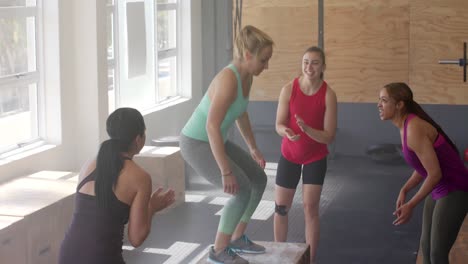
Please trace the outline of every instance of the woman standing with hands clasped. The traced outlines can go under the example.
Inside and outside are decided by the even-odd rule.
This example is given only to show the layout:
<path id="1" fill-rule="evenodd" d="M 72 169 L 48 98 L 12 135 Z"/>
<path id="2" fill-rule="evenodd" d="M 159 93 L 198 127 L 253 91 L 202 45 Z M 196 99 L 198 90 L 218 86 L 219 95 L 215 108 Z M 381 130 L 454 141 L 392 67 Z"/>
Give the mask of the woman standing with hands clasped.
<path id="1" fill-rule="evenodd" d="M 274 236 L 276 242 L 283 242 L 287 241 L 288 221 L 288 212 L 291 207 L 295 192 L 302 173 L 303 187 L 303 203 L 305 219 L 305 234 L 306 242 L 310 247 L 311 263 L 314 263 L 319 236 L 319 205 L 321 192 L 327 168 L 327 144 L 331 143 L 335 136 L 337 121 L 337 101 L 336 94 L 323 79 L 323 73 L 326 67 L 324 51 L 317 47 L 310 47 L 305 52 L 302 59 L 302 75 L 296 78 L 282 88 L 279 99 L 276 122 L 276 132 L 283 137 L 281 148 L 281 156 L 278 164 L 276 180 L 275 196 Z"/>

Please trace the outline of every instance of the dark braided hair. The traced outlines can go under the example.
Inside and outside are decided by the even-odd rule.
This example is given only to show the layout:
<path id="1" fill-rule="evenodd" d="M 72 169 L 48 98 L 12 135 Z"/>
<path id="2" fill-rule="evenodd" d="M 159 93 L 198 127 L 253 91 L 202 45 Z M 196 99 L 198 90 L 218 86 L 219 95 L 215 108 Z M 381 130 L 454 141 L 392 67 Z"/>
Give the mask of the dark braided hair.
<path id="1" fill-rule="evenodd" d="M 458 148 L 456 146 L 446 134 L 443 130 L 423 109 L 418 103 L 413 100 L 413 94 L 410 88 L 406 83 L 400 82 L 395 83 L 390 83 L 384 86 L 388 93 L 391 98 L 398 102 L 402 101 L 404 103 L 407 113 L 411 113 L 416 115 L 420 118 L 426 121 L 436 128 L 438 133 L 442 134 L 445 139 L 453 148 L 459 154 Z"/>

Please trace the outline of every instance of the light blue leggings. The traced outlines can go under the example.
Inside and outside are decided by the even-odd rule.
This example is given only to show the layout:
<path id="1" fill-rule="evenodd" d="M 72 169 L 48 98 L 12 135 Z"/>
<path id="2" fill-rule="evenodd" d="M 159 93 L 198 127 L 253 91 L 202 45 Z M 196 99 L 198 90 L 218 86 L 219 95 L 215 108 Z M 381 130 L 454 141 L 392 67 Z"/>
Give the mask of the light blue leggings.
<path id="1" fill-rule="evenodd" d="M 234 143 L 227 141 L 225 144 L 225 150 L 230 163 L 230 167 L 239 187 L 238 193 L 230 198 L 224 207 L 218 227 L 218 231 L 226 234 L 232 234 L 240 221 L 247 223 L 251 218 L 259 203 L 263 195 L 266 186 L 267 178 L 265 173 L 261 167 L 254 161 L 248 153 Z M 198 140 L 181 135 L 180 138 L 180 147 L 181 153 L 186 162 L 194 169 L 196 173 L 218 187 L 222 187 L 222 175 L 214 157 L 208 142 Z"/>

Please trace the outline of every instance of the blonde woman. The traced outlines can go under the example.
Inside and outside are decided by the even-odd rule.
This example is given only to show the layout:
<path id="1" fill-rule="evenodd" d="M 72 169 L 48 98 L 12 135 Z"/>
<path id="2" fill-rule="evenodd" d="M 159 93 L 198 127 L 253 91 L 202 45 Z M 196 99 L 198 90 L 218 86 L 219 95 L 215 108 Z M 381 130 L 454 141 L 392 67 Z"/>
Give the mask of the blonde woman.
<path id="1" fill-rule="evenodd" d="M 232 195 L 223 210 L 220 220 L 214 246 L 210 248 L 208 260 L 211 263 L 249 263 L 243 258 L 236 253 L 264 253 L 266 248 L 252 242 L 245 234 L 246 227 L 259 203 L 264 191 L 267 179 L 264 171 L 265 161 L 257 146 L 246 109 L 248 104 L 253 77 L 259 75 L 266 69 L 273 52 L 273 41 L 267 34 L 252 26 L 245 26 L 235 40 L 235 49 L 234 60 L 214 77 L 205 95 L 182 131 L 180 142 L 181 153 L 188 164 L 199 174 L 212 183 L 223 188 L 224 192 Z M 249 153 L 227 139 L 227 132 L 235 122 L 249 149 Z"/>

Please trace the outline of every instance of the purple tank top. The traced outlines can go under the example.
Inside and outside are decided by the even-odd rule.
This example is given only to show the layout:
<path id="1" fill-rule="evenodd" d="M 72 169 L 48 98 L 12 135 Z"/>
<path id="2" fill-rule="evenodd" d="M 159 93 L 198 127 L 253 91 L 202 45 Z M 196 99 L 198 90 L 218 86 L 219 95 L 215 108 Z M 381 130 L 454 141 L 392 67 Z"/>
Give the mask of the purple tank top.
<path id="1" fill-rule="evenodd" d="M 442 174 L 441 180 L 434 188 L 431 194 L 433 199 L 436 200 L 441 198 L 453 191 L 463 191 L 468 192 L 468 171 L 458 154 L 446 140 L 443 135 L 439 134 L 433 145 L 438 159 Z M 402 147 L 405 160 L 411 166 L 421 175 L 425 178 L 427 177 L 427 173 L 420 161 L 415 152 L 408 148 L 407 143 L 407 124 L 417 115 L 413 114 L 409 114 L 404 124 L 403 146 Z"/>

